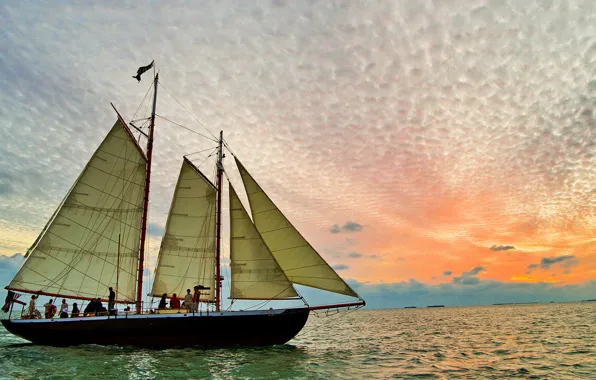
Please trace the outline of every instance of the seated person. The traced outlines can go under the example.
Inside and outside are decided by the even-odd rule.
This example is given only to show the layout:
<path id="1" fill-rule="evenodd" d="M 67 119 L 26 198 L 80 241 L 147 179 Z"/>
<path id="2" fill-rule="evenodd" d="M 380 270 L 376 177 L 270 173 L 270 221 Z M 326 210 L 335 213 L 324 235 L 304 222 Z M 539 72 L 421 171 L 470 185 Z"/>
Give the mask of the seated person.
<path id="1" fill-rule="evenodd" d="M 170 307 L 174 309 L 179 309 L 180 307 L 180 300 L 177 296 L 176 293 L 174 293 L 170 300 Z"/>
<path id="2" fill-rule="evenodd" d="M 84 316 L 86 316 L 89 314 L 95 314 L 97 311 L 97 306 L 96 299 L 92 299 L 89 303 L 85 308 L 83 314 L 84 312 Z"/>
<path id="3" fill-rule="evenodd" d="M 80 311 L 76 302 L 72 304 L 74 305 L 73 306 L 71 314 L 71 318 L 78 317 L 79 317 L 79 315 Z"/>
<path id="4" fill-rule="evenodd" d="M 167 299 L 166 301 L 167 295 L 167 293 L 165 293 L 163 294 L 158 306 L 158 309 L 166 309 L 166 305 Z"/>
<path id="5" fill-rule="evenodd" d="M 96 305 L 96 314 L 99 315 L 107 315 L 107 310 L 103 305 L 100 298 L 97 298 Z"/>

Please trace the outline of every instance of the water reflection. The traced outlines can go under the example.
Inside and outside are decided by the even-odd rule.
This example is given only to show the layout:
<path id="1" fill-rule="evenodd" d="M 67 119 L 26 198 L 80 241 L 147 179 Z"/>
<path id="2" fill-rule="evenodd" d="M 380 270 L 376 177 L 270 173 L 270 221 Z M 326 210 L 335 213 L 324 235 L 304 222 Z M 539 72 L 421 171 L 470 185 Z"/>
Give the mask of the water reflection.
<path id="1" fill-rule="evenodd" d="M 62 375 L 87 377 L 91 376 L 134 379 L 193 378 L 227 379 L 244 378 L 256 379 L 295 378 L 359 378 L 374 379 L 420 377 L 458 378 L 551 377 L 554 373 L 559 378 L 588 378 L 596 371 L 591 355 L 596 348 L 596 327 L 593 323 L 596 304 L 578 303 L 522 306 L 476 307 L 462 308 L 358 311 L 320 327 L 320 320 L 312 318 L 302 333 L 288 345 L 274 347 L 201 349 L 195 348 L 157 350 L 128 347 L 106 347 L 92 345 L 62 348 L 32 345 L 0 329 L 0 361 L 3 365 L 1 378 L 42 378 L 58 372 Z"/>

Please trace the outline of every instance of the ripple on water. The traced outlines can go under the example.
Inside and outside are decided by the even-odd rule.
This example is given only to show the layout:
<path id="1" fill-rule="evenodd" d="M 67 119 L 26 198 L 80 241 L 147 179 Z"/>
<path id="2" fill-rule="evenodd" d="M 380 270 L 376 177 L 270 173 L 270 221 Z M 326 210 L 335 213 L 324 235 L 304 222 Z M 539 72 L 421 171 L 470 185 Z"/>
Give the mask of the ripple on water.
<path id="1" fill-rule="evenodd" d="M 443 378 L 576 378 L 591 378 L 596 372 L 593 355 L 596 344 L 596 329 L 592 324 L 596 304 L 579 304 L 454 308 L 419 310 L 415 313 L 402 310 L 365 310 L 352 313 L 325 329 L 316 329 L 317 321 L 309 320 L 304 331 L 288 345 L 276 347 L 199 350 L 195 349 L 148 350 L 125 347 L 84 346 L 67 348 L 44 347 L 27 344 L 0 328 L 0 361 L 3 365 L 1 378 L 42 378 L 59 373 L 66 378 L 89 377 L 139 379 L 181 378 L 247 379 L 330 379 Z M 540 321 L 541 329 L 527 329 L 534 321 Z"/>

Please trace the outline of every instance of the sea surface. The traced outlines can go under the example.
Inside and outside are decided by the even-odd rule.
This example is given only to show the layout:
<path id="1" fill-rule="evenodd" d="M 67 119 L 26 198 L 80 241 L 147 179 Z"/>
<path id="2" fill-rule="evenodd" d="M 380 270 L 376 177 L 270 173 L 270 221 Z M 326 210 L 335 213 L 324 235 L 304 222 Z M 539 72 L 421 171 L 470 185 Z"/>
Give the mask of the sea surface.
<path id="1" fill-rule="evenodd" d="M 73 378 L 136 379 L 352 379 L 422 378 L 453 379 L 461 378 L 496 379 L 508 378 L 596 379 L 596 302 L 581 303 L 416 309 L 365 310 L 329 315 L 311 316 L 303 332 L 287 345 L 262 348 L 188 349 L 153 350 L 128 347 L 106 347 L 91 345 L 67 348 L 57 348 L 32 345 L 0 328 L 0 379 L 69 379 Z"/>

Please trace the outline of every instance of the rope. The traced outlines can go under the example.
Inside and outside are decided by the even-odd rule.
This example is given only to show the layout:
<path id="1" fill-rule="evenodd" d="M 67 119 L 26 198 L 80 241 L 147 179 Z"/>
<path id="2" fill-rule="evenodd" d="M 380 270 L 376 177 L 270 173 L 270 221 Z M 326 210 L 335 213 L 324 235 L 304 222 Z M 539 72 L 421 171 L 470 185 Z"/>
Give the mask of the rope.
<path id="1" fill-rule="evenodd" d="M 156 116 L 177 126 L 187 130 L 188 131 L 196 134 L 202 137 L 210 140 L 216 142 L 218 142 L 218 140 L 213 139 L 200 133 L 193 130 L 180 124 L 175 122 L 160 115 L 156 114 Z"/>
<path id="2" fill-rule="evenodd" d="M 138 107 L 133 116 L 133 120 L 137 114 L 144 103 L 146 98 L 150 91 L 153 86 L 153 83 L 151 83 L 146 93 Z"/>
<path id="3" fill-rule="evenodd" d="M 322 327 L 328 326 L 331 322 L 335 322 L 337 320 L 341 317 L 344 317 L 349 314 L 362 308 L 364 306 L 359 306 L 355 308 L 354 309 L 348 310 L 343 313 L 339 310 L 330 317 L 328 317 L 332 319 L 327 320 L 327 321 L 316 326 L 313 326 L 313 328 L 304 328 L 298 335 L 297 333 L 297 337 L 302 335 L 308 332 L 309 333 L 317 330 L 321 328 Z M 317 317 L 319 317 L 316 312 L 312 313 Z M 328 311 L 324 312 L 328 315 Z"/>
<path id="4" fill-rule="evenodd" d="M 188 156 L 197 154 L 205 152 L 211 150 L 216 150 L 217 148 L 217 147 L 215 148 L 208 148 L 203 150 L 188 154 L 187 154 L 183 157 L 188 157 Z M 212 152 L 207 158 L 211 156 L 214 153 Z"/>
<path id="5" fill-rule="evenodd" d="M 204 124 L 199 121 L 197 117 L 193 114 L 183 105 L 160 83 L 159 84 L 175 101 L 190 115 L 196 120 L 199 124 L 200 125 L 217 141 L 217 140 L 216 136 L 207 129 Z"/>

